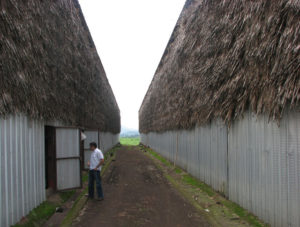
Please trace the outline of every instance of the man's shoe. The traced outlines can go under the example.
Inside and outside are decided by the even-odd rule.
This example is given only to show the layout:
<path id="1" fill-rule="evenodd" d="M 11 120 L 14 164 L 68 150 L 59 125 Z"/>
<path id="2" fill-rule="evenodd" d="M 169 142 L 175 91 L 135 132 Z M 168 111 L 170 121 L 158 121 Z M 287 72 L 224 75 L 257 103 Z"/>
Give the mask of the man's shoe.
<path id="1" fill-rule="evenodd" d="M 103 201 L 105 199 L 102 197 L 100 197 L 95 200 L 99 201 Z"/>

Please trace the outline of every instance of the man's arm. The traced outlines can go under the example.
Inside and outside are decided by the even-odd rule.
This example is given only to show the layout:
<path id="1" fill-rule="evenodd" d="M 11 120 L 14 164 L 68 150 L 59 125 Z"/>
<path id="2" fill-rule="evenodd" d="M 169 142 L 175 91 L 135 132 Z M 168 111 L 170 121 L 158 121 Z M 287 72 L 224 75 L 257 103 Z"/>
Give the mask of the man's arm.
<path id="1" fill-rule="evenodd" d="M 97 170 L 100 166 L 104 164 L 104 159 L 100 159 L 100 162 L 99 163 L 94 170 Z"/>
<path id="2" fill-rule="evenodd" d="M 102 152 L 101 151 L 97 154 L 100 161 L 99 162 L 95 169 L 96 170 L 102 165 L 104 164 L 104 157 Z"/>

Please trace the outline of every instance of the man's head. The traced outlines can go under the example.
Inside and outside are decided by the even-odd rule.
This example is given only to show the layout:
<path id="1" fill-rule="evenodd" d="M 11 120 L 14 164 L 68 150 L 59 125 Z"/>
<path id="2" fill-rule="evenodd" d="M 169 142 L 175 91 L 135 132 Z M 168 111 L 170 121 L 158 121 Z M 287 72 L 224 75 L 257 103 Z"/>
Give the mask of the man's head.
<path id="1" fill-rule="evenodd" d="M 93 152 L 97 147 L 97 143 L 93 142 L 92 142 L 88 145 L 90 145 L 90 148 Z"/>

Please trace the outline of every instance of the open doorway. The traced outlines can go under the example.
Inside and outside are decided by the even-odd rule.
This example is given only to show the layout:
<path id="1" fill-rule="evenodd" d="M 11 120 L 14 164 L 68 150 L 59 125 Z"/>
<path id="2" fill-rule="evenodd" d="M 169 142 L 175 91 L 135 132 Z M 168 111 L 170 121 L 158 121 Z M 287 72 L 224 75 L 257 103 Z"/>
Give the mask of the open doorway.
<path id="1" fill-rule="evenodd" d="M 56 131 L 55 127 L 47 126 L 45 126 L 45 168 L 46 166 L 45 175 L 45 181 L 46 189 L 52 190 L 55 191 L 56 189 Z"/>
<path id="2" fill-rule="evenodd" d="M 52 194 L 52 192 L 72 189 L 76 188 L 80 188 L 82 184 L 81 180 L 80 155 L 80 145 L 81 141 L 80 136 L 80 131 L 78 128 L 66 127 L 57 127 L 45 126 L 45 167 L 46 165 L 45 174 L 45 183 L 47 194 L 48 195 Z"/>

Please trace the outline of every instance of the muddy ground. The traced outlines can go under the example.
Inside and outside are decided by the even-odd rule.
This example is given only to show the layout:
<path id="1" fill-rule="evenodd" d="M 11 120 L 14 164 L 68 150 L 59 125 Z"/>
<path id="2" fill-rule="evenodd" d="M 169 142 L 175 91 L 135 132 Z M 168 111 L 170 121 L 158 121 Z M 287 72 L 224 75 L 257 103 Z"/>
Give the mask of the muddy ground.
<path id="1" fill-rule="evenodd" d="M 162 171 L 158 169 L 150 158 L 145 155 L 135 147 L 123 147 L 116 153 L 116 160 L 110 166 L 103 179 L 103 183 L 105 200 L 100 202 L 99 201 L 89 200 L 77 219 L 73 223 L 74 226 L 107 226 L 111 227 L 118 226 L 126 227 L 139 226 L 156 226 L 171 227 L 180 226 L 184 227 L 201 226 L 210 226 L 207 220 L 170 185 L 163 175 Z"/>

